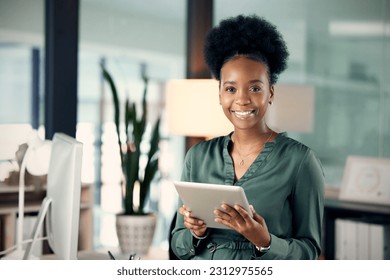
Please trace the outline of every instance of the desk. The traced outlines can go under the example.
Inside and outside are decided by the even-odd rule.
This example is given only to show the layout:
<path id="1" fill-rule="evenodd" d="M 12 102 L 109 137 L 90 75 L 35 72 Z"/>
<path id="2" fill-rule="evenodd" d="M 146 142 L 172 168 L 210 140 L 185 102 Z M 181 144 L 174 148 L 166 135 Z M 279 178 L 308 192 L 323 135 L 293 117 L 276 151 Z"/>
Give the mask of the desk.
<path id="1" fill-rule="evenodd" d="M 390 224 L 390 206 L 344 201 L 338 199 L 338 192 L 325 192 L 324 217 L 323 245 L 325 254 L 324 255 L 325 259 L 330 260 L 335 260 L 335 221 L 339 218 L 343 218 L 374 224 Z"/>

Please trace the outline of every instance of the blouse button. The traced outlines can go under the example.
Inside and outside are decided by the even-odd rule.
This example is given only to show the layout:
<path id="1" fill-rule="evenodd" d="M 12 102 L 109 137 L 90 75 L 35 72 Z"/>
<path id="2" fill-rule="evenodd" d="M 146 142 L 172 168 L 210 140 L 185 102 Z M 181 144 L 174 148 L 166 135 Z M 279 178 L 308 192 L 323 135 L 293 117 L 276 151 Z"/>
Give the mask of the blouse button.
<path id="1" fill-rule="evenodd" d="M 217 247 L 216 244 L 212 243 L 210 244 L 208 245 L 210 246 L 207 246 L 210 253 L 214 253 L 215 252 Z"/>

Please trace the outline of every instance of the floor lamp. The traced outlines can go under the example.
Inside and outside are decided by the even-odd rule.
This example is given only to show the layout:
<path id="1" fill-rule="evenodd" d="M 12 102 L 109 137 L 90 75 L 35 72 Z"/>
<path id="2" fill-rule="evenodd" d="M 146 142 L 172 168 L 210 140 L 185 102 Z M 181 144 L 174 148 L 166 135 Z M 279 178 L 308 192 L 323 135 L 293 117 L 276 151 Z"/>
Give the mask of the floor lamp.
<path id="1" fill-rule="evenodd" d="M 207 138 L 225 135 L 233 131 L 233 127 L 224 114 L 219 103 L 219 90 L 218 81 L 211 79 L 180 79 L 168 81 L 166 87 L 166 106 L 168 130 L 171 134 L 195 137 L 203 137 Z"/>

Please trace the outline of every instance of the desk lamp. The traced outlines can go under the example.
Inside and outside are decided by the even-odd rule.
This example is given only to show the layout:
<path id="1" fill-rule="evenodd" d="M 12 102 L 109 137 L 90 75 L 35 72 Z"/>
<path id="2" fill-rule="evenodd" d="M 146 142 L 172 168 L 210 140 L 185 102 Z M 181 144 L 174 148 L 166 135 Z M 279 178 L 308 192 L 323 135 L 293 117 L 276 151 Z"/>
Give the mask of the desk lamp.
<path id="1" fill-rule="evenodd" d="M 37 131 L 33 130 L 28 137 L 27 143 L 28 147 L 22 160 L 20 168 L 19 179 L 18 211 L 17 233 L 16 242 L 16 251 L 8 255 L 7 258 L 16 259 L 22 259 L 24 253 L 22 248 L 23 242 L 23 233 L 24 211 L 25 189 L 25 174 L 26 168 L 31 175 L 40 176 L 47 174 L 49 166 L 49 162 L 51 151 L 51 141 L 47 140 L 42 140 L 38 135 Z"/>

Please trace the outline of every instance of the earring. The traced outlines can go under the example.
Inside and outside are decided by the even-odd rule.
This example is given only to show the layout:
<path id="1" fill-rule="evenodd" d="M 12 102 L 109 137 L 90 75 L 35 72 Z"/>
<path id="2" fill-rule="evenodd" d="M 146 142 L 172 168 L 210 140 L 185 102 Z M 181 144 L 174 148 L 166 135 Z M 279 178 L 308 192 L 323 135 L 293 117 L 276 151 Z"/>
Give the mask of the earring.
<path id="1" fill-rule="evenodd" d="M 269 101 L 269 103 L 271 106 L 273 102 L 271 101 Z"/>

